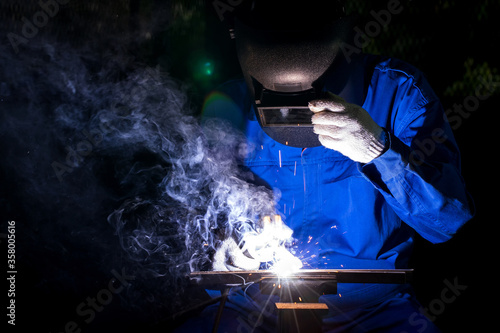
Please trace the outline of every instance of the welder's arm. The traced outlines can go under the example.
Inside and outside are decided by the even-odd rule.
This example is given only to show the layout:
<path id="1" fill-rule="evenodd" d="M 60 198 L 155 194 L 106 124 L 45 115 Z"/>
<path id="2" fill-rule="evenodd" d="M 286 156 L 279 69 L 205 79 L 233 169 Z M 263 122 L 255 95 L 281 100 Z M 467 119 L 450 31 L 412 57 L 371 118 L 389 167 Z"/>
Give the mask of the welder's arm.
<path id="1" fill-rule="evenodd" d="M 450 239 L 457 230 L 473 216 L 472 207 L 460 171 L 459 152 L 449 125 L 445 120 L 441 104 L 436 100 L 411 113 L 412 119 L 403 129 L 387 129 L 385 146 L 378 156 L 373 157 L 373 141 L 381 137 L 377 135 L 382 130 L 361 107 L 346 103 L 337 99 L 333 105 L 324 105 L 328 101 L 320 101 L 312 104 L 312 110 L 317 112 L 312 121 L 322 125 L 321 114 L 336 108 L 341 111 L 329 112 L 341 114 L 337 121 L 330 113 L 325 118 L 329 121 L 338 123 L 329 128 L 332 132 L 328 133 L 328 127 L 318 127 L 315 123 L 315 131 L 329 137 L 320 141 L 327 147 L 336 148 L 341 144 L 339 151 L 354 160 L 365 163 L 359 165 L 360 171 L 382 194 L 400 218 L 431 242 L 442 242 Z M 353 158 L 342 150 L 357 150 Z M 342 134 L 351 135 L 351 139 L 338 138 Z M 355 129 L 353 136 L 350 130 L 344 131 L 347 126 Z M 352 115 L 341 115 L 349 111 Z M 357 140 L 360 135 L 363 140 Z M 339 131 L 336 135 L 333 130 Z"/>

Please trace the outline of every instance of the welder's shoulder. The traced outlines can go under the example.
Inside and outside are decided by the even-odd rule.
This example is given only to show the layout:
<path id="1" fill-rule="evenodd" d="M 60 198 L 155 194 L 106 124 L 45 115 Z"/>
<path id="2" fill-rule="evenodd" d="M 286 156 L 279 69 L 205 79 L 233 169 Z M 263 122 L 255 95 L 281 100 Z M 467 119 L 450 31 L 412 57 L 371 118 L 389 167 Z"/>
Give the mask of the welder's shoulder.
<path id="1" fill-rule="evenodd" d="M 421 80 L 424 77 L 422 72 L 414 66 L 402 60 L 396 58 L 386 57 L 377 57 L 372 59 L 372 63 L 374 63 L 374 68 L 375 72 L 379 72 L 397 79 L 405 78 L 417 81 Z"/>
<path id="2" fill-rule="evenodd" d="M 373 77 L 382 80 L 390 82 L 400 89 L 412 90 L 416 94 L 423 98 L 427 103 L 438 99 L 430 85 L 424 73 L 414 66 L 400 59 L 387 57 L 381 57 L 374 61 L 375 62 L 374 66 Z"/>

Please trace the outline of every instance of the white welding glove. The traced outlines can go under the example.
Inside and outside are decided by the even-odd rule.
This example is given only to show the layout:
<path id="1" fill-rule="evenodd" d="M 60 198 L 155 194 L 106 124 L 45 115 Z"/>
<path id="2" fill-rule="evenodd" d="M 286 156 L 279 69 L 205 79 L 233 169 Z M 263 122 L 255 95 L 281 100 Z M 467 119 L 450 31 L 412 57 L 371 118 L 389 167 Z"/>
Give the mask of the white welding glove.
<path id="1" fill-rule="evenodd" d="M 218 271 L 251 270 L 258 270 L 261 262 L 244 254 L 242 250 L 238 246 L 233 238 L 228 238 L 223 241 L 218 249 L 217 249 L 213 259 L 212 268 L 214 271 Z"/>
<path id="2" fill-rule="evenodd" d="M 357 105 L 349 103 L 340 97 L 328 92 L 328 97 L 323 99 L 314 100 L 309 103 L 309 109 L 315 113 L 312 118 L 312 122 L 314 126 L 314 132 L 319 135 L 319 140 L 323 146 L 337 151 L 357 162 L 368 163 L 383 153 L 386 145 L 385 132 L 371 117 L 366 110 Z"/>

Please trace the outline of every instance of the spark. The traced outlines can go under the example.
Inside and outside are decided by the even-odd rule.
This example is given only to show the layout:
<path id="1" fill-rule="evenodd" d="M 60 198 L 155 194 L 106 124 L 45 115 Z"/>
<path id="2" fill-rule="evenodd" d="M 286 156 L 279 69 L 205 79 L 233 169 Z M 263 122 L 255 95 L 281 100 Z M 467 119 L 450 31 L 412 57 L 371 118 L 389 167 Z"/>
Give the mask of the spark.
<path id="1" fill-rule="evenodd" d="M 307 193 L 306 188 L 307 190 L 306 185 L 306 174 L 307 173 L 303 172 L 303 181 L 304 187 L 303 185 L 304 189 L 304 193 Z"/>

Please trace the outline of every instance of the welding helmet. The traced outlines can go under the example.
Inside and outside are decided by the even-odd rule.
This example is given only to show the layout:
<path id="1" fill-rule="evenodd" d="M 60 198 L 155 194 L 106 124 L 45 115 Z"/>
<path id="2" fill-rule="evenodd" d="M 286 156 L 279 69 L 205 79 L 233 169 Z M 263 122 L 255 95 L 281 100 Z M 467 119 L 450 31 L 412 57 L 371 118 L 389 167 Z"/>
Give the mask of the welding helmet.
<path id="1" fill-rule="evenodd" d="M 308 107 L 308 102 L 321 97 L 323 93 L 323 84 L 325 77 L 335 66 L 342 42 L 348 39 L 352 27 L 340 1 L 320 1 L 311 0 L 304 3 L 292 1 L 262 1 L 250 1 L 249 7 L 240 10 L 233 18 L 233 36 L 235 40 L 238 59 L 247 85 L 253 98 L 255 113 L 261 127 L 274 140 L 285 145 L 302 148 L 320 146 L 318 136 L 314 133 L 311 121 L 312 113 Z"/>

